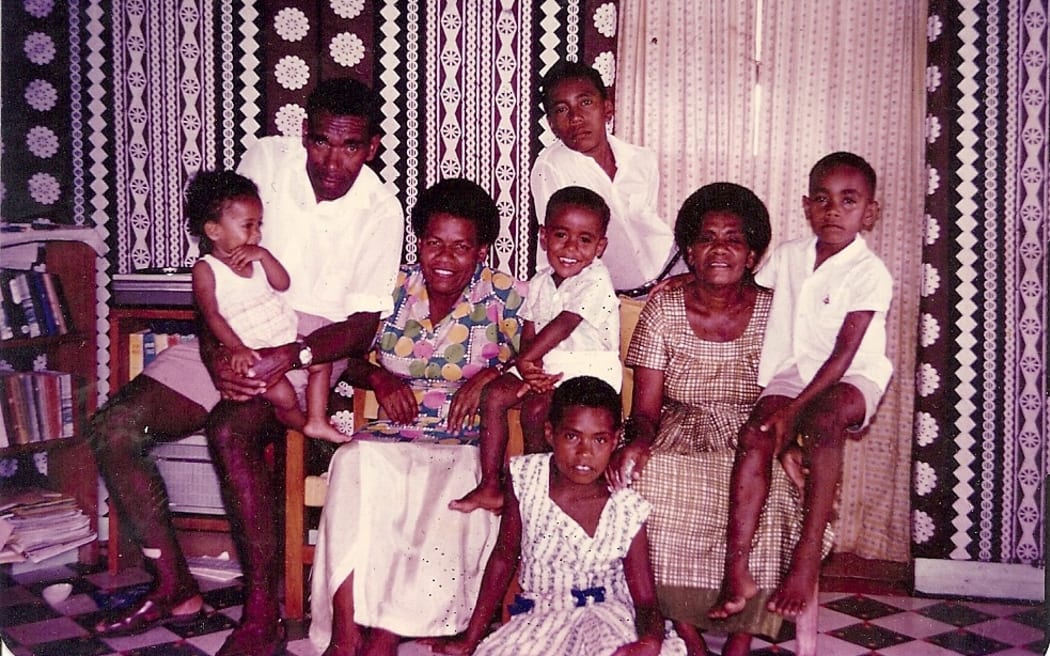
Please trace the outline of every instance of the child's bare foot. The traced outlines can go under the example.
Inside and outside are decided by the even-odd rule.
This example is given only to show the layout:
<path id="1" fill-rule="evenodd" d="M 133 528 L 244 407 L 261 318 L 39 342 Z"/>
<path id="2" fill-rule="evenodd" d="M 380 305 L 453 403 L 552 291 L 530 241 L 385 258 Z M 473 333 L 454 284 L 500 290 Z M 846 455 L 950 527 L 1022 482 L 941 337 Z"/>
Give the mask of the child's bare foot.
<path id="1" fill-rule="evenodd" d="M 348 442 L 351 438 L 339 431 L 329 423 L 322 419 L 308 419 L 303 427 L 303 434 L 309 437 L 320 439 L 336 443 Z"/>
<path id="2" fill-rule="evenodd" d="M 478 509 L 483 509 L 495 513 L 501 512 L 504 501 L 503 493 L 497 485 L 490 485 L 483 482 L 469 493 L 460 499 L 450 502 L 449 508 L 464 513 L 468 513 Z"/>
<path id="3" fill-rule="evenodd" d="M 716 602 L 708 612 L 708 617 L 712 619 L 724 619 L 742 611 L 746 605 L 748 600 L 756 595 L 758 591 L 757 585 L 750 573 L 746 570 L 735 576 L 729 575 L 727 569 L 727 575 L 723 580 L 723 584 Z"/>
<path id="4" fill-rule="evenodd" d="M 802 614 L 807 604 L 813 599 L 819 575 L 819 557 L 815 558 L 795 558 L 789 572 L 767 603 L 768 610 L 790 618 L 796 617 Z"/>

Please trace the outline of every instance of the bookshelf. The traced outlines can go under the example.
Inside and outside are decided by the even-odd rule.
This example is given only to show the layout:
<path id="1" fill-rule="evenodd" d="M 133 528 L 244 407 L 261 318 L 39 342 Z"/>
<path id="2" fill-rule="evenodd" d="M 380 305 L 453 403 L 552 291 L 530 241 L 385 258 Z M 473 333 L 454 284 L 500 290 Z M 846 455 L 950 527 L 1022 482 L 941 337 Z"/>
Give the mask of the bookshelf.
<path id="1" fill-rule="evenodd" d="M 192 291 L 189 273 L 185 271 L 165 270 L 150 273 L 116 274 L 112 286 L 112 304 L 109 315 L 110 393 L 114 393 L 131 379 L 139 367 L 131 363 L 132 341 L 145 335 L 145 341 L 158 334 L 183 334 L 195 332 L 196 314 L 192 304 Z M 222 551 L 235 553 L 214 475 L 203 436 L 193 435 L 183 440 L 156 445 L 153 452 L 169 492 L 170 510 L 179 541 L 187 557 L 216 554 Z M 110 507 L 108 566 L 111 574 L 139 563 L 141 559 L 138 549 L 121 529 L 119 519 Z M 181 503 L 181 497 L 189 497 L 214 488 L 215 501 L 208 502 L 212 508 L 202 508 L 191 503 Z"/>
<path id="2" fill-rule="evenodd" d="M 32 369 L 34 361 L 42 355 L 46 357 L 48 369 L 73 374 L 73 429 L 71 437 L 44 439 L 0 448 L 0 459 L 46 451 L 48 459 L 48 486 L 61 493 L 72 497 L 89 520 L 91 531 L 98 533 L 98 475 L 92 453 L 84 435 L 87 418 L 95 409 L 97 396 L 96 369 L 97 340 L 95 304 L 96 300 L 95 261 L 103 246 L 93 230 L 68 228 L 54 231 L 21 230 L 17 233 L 0 233 L 0 250 L 5 268 L 25 258 L 43 265 L 47 272 L 60 280 L 72 325 L 65 334 L 0 340 L 0 357 L 21 371 Z M 93 565 L 99 558 L 98 540 L 79 547 L 79 562 Z"/>

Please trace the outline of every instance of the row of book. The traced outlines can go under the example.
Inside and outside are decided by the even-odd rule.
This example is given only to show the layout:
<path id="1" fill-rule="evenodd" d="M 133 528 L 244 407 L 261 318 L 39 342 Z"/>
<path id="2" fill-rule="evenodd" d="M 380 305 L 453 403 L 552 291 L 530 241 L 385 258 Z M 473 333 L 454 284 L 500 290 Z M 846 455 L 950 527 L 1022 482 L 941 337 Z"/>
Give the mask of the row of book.
<path id="1" fill-rule="evenodd" d="M 60 335 L 73 331 L 73 320 L 58 277 L 43 271 L 2 269 L 0 273 L 0 292 L 2 296 L 0 318 L 0 340 Z"/>
<path id="2" fill-rule="evenodd" d="M 75 430 L 74 374 L 51 371 L 23 372 L 5 371 L 0 373 L 0 448 L 53 439 L 73 437 Z"/>
<path id="3" fill-rule="evenodd" d="M 92 530 L 90 519 L 81 509 L 73 498 L 57 493 L 30 487 L 0 498 L 0 563 L 20 562 L 26 560 L 36 563 L 97 540 L 97 533 Z"/>
<path id="4" fill-rule="evenodd" d="M 196 340 L 196 335 L 192 334 L 158 332 L 147 329 L 132 332 L 128 334 L 128 361 L 129 380 L 139 374 L 145 366 L 151 362 L 158 354 L 167 348 L 186 341 Z"/>

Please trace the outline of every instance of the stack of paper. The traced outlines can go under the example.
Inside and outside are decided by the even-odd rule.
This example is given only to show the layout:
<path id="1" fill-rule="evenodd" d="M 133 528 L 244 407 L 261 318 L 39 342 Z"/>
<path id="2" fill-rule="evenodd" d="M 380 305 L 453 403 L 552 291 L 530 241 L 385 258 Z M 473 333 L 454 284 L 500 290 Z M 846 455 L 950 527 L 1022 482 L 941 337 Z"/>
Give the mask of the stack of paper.
<path id="1" fill-rule="evenodd" d="M 0 552 L 0 563 L 19 562 L 27 559 L 36 563 L 94 541 L 98 536 L 91 528 L 90 518 L 83 513 L 74 499 L 57 493 L 36 489 L 27 489 L 11 494 L 0 495 L 0 536 L 3 546 Z"/>

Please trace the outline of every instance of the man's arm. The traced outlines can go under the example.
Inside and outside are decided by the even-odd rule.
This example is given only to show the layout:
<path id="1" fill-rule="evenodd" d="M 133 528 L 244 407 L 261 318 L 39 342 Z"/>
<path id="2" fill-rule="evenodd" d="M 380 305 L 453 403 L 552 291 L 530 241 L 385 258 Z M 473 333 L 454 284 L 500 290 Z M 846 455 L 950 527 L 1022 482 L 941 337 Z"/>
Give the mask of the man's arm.
<path id="1" fill-rule="evenodd" d="M 268 384 L 299 364 L 299 353 L 303 345 L 309 346 L 313 354 L 313 362 L 317 363 L 333 361 L 345 357 L 362 358 L 369 350 L 377 328 L 379 317 L 377 312 L 361 312 L 350 315 L 346 320 L 328 325 L 317 330 L 305 337 L 302 343 L 294 342 L 289 344 L 256 350 L 262 358 L 253 365 L 250 374 L 252 378 L 263 381 Z"/>

